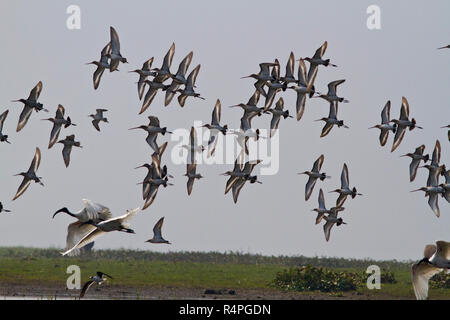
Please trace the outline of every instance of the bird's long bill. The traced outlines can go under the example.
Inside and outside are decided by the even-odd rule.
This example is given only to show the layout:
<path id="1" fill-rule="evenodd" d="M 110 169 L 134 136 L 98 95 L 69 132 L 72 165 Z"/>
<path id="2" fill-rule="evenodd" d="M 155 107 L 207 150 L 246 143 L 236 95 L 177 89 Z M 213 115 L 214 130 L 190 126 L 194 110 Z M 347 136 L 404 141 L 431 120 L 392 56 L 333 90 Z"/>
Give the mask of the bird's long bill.
<path id="1" fill-rule="evenodd" d="M 146 166 L 144 165 L 140 165 L 142 166 L 135 167 L 134 169 L 142 168 Z"/>
<path id="2" fill-rule="evenodd" d="M 140 129 L 140 127 L 136 127 L 128 129 L 129 130 Z"/>
<path id="3" fill-rule="evenodd" d="M 251 78 L 251 75 L 247 76 L 241 77 L 241 79 L 247 78 Z"/>
<path id="4" fill-rule="evenodd" d="M 376 126 L 371 126 L 373 127 L 369 127 L 368 129 L 376 128 Z"/>
<path id="5" fill-rule="evenodd" d="M 64 208 L 63 208 L 61 209 L 60 209 L 53 214 L 52 219 L 59 213 L 64 211 Z"/>
<path id="6" fill-rule="evenodd" d="M 412 192 L 423 191 L 421 189 L 417 189 L 415 190 L 409 191 Z"/>

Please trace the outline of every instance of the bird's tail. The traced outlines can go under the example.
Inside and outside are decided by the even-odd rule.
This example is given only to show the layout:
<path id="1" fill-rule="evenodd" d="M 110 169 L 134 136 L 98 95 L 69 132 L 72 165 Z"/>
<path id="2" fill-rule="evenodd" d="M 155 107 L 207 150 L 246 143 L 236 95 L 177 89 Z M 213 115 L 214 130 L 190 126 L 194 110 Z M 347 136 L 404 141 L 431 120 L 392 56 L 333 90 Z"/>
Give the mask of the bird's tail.
<path id="1" fill-rule="evenodd" d="M 221 132 L 225 135 L 228 129 L 228 125 L 224 125 L 222 131 Z"/>
<path id="2" fill-rule="evenodd" d="M 428 162 L 429 160 L 429 154 L 425 155 L 425 156 L 423 160 L 424 162 Z"/>

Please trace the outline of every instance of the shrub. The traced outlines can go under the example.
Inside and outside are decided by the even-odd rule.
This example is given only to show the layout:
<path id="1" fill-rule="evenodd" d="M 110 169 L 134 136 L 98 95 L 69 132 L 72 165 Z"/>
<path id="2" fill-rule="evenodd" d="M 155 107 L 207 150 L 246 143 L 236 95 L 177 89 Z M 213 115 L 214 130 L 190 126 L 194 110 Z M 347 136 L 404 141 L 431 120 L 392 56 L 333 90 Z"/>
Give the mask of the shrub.
<path id="1" fill-rule="evenodd" d="M 432 277 L 430 280 L 430 286 L 433 288 L 439 288 L 450 289 L 450 273 L 442 272 L 440 272 Z"/>
<path id="2" fill-rule="evenodd" d="M 308 265 L 297 268 L 291 268 L 277 273 L 275 280 L 273 281 L 273 285 L 278 288 L 289 290 L 302 291 L 311 291 L 334 292 L 355 290 L 360 283 L 360 276 L 354 273 L 344 272 L 337 272 L 322 268 L 318 268 Z"/>

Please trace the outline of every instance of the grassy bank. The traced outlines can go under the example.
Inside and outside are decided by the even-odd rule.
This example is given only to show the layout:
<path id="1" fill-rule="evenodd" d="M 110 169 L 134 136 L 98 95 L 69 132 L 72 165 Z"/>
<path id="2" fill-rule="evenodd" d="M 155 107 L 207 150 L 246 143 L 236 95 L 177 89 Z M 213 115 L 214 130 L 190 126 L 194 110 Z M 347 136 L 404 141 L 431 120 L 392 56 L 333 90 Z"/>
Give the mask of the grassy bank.
<path id="1" fill-rule="evenodd" d="M 270 256 L 255 255 L 232 252 L 228 253 L 208 252 L 210 253 L 192 252 L 160 253 L 145 251 L 123 250 L 103 250 L 95 251 L 82 257 L 61 257 L 59 249 L 40 249 L 16 247 L 0 248 L 0 286 L 10 283 L 34 283 L 65 286 L 68 275 L 65 270 L 71 265 L 78 265 L 81 269 L 82 282 L 97 271 L 102 271 L 113 276 L 112 286 L 122 286 L 137 287 L 154 286 L 196 288 L 263 289 L 276 290 L 270 285 L 277 273 L 282 271 L 286 268 L 310 264 L 310 265 L 355 272 L 362 272 L 370 265 L 375 264 L 394 273 L 397 283 L 393 284 L 383 284 L 381 290 L 369 290 L 365 287 L 357 289 L 362 293 L 374 295 L 381 294 L 386 297 L 400 298 L 413 298 L 410 269 L 411 262 L 362 260 L 337 258 Z M 450 289 L 430 289 L 430 298 L 450 298 Z"/>

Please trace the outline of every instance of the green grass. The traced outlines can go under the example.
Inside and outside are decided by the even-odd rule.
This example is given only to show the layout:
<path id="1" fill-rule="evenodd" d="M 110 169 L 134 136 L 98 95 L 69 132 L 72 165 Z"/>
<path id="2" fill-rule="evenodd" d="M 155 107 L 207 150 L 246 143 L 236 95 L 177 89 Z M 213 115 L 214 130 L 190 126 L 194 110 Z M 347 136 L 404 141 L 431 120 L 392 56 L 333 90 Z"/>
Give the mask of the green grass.
<path id="1" fill-rule="evenodd" d="M 361 260 L 351 259 L 315 257 L 311 258 L 300 256 L 295 257 L 254 255 L 234 252 L 224 253 L 212 252 L 208 253 L 192 252 L 159 253 L 147 251 L 123 250 L 99 250 L 83 257 L 61 257 L 59 249 L 41 249 L 17 247 L 0 248 L 0 284 L 16 283 L 20 284 L 35 283 L 64 286 L 68 275 L 65 271 L 69 265 L 78 265 L 81 269 L 83 282 L 97 271 L 102 271 L 115 277 L 109 285 L 138 287 L 151 286 L 197 288 L 207 288 L 252 289 L 263 288 L 274 290 L 271 284 L 277 273 L 289 267 L 307 265 L 330 268 L 337 271 L 364 272 L 369 265 L 376 264 L 385 270 L 393 271 L 397 284 L 382 284 L 382 290 L 369 290 L 365 286 L 358 289 L 362 294 L 379 295 L 386 298 L 413 298 L 410 268 L 411 262 Z M 430 289 L 430 299 L 450 298 L 450 289 Z"/>

